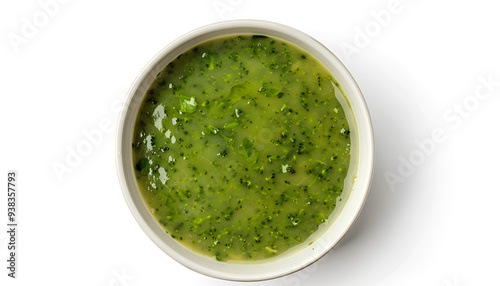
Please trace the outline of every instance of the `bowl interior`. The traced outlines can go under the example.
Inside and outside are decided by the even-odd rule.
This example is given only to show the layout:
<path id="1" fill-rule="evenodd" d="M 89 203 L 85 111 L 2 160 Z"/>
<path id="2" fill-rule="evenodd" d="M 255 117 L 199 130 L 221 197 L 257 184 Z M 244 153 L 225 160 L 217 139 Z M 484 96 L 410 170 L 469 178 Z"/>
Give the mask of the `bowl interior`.
<path id="1" fill-rule="evenodd" d="M 136 79 L 129 91 L 120 115 L 117 139 L 117 167 L 122 190 L 128 205 L 139 224 L 154 243 L 174 259 L 185 266 L 205 275 L 228 280 L 248 281 L 263 280 L 278 277 L 301 269 L 312 263 L 328 252 L 345 234 L 354 222 L 360 212 L 368 194 L 373 168 L 373 135 L 368 111 L 360 90 L 352 77 L 342 63 L 326 48 L 308 35 L 289 27 L 274 23 L 261 21 L 243 20 L 222 22 L 203 27 L 187 34 L 162 50 L 149 62 Z M 141 196 L 135 177 L 132 156 L 132 140 L 136 117 L 146 91 L 156 76 L 165 66 L 179 55 L 200 43 L 217 37 L 242 34 L 254 34 L 265 35 L 286 41 L 304 50 L 319 60 L 331 73 L 339 83 L 345 95 L 338 98 L 346 111 L 351 129 L 351 162 L 343 196 L 343 202 L 310 240 L 272 259 L 254 262 L 236 263 L 219 262 L 191 251 L 165 233 L 149 212 Z"/>

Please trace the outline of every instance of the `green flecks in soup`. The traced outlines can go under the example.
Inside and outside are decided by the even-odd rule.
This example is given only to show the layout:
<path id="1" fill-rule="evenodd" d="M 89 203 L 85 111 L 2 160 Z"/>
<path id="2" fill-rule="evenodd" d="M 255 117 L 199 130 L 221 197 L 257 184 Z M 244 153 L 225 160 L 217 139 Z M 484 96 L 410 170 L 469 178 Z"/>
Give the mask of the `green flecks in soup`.
<path id="1" fill-rule="evenodd" d="M 264 259 L 276 256 L 305 241 L 329 218 L 342 192 L 350 160 L 350 130 L 342 107 L 334 94 L 340 92 L 330 73 L 311 56 L 294 46 L 279 40 L 263 36 L 234 36 L 211 40 L 181 54 L 159 73 L 147 92 L 136 122 L 133 147 L 136 176 L 143 197 L 152 214 L 168 234 L 189 248 L 222 261 Z"/>

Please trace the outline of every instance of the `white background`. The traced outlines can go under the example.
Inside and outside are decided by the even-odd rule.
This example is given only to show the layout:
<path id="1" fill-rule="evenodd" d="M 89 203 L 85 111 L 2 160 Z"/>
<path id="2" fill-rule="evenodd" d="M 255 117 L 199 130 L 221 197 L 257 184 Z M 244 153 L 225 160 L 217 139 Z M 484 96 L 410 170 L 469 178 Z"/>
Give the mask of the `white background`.
<path id="1" fill-rule="evenodd" d="M 332 50 L 353 74 L 365 96 L 374 124 L 376 163 L 371 192 L 359 220 L 338 247 L 311 267 L 284 278 L 254 284 L 273 285 L 437 285 L 443 286 L 500 285 L 500 222 L 499 152 L 500 94 L 500 7 L 493 1 L 372 0 L 368 1 L 260 1 L 238 0 L 172 1 L 63 1 L 47 11 L 40 4 L 50 0 L 2 1 L 0 5 L 1 151 L 0 170 L 5 190 L 0 192 L 0 266 L 0 285 L 229 285 L 238 284 L 206 277 L 185 268 L 166 255 L 146 237 L 128 210 L 117 181 L 114 147 L 119 104 L 137 74 L 160 49 L 181 35 L 197 27 L 222 20 L 246 18 L 270 20 L 288 25 L 308 33 Z M 6 211 L 6 177 L 9 169 L 18 170 L 19 188 L 18 279 L 9 279 L 4 265 L 7 258 Z M 66 156 L 86 141 L 85 132 L 100 132 L 102 139 L 93 143 L 87 155 L 69 165 Z M 486 99 L 477 99 L 475 91 L 488 92 L 479 78 L 497 82 Z M 433 133 L 442 130 L 444 141 L 429 143 Z M 57 164 L 68 166 L 58 176 L 53 167 Z M 420 152 L 418 142 L 427 142 L 428 153 Z M 386 175 L 399 176 L 399 181 L 388 181 Z M 111 129 L 100 127 L 110 121 Z M 402 161 L 410 162 L 401 168 Z"/>

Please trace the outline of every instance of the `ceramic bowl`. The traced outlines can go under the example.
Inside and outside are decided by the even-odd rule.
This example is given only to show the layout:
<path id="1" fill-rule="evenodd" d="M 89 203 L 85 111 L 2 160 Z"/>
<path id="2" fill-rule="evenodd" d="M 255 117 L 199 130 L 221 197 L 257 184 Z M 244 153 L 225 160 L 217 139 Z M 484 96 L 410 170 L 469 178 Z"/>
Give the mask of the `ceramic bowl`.
<path id="1" fill-rule="evenodd" d="M 239 20 L 215 23 L 192 31 L 179 38 L 159 52 L 141 71 L 129 90 L 120 115 L 116 143 L 117 168 L 120 182 L 125 199 L 133 215 L 143 230 L 155 244 L 172 258 L 190 269 L 206 275 L 222 279 L 241 281 L 257 281 L 279 277 L 299 270 L 311 264 L 323 256 L 335 246 L 352 226 L 361 211 L 368 194 L 371 182 L 374 158 L 374 146 L 372 128 L 368 110 L 361 92 L 352 76 L 336 56 L 320 43 L 308 35 L 290 27 L 271 22 L 251 20 Z M 220 262 L 206 256 L 193 252 L 166 234 L 150 213 L 141 196 L 135 179 L 132 155 L 132 145 L 134 126 L 138 111 L 147 89 L 161 70 L 176 57 L 194 46 L 217 37 L 243 34 L 265 35 L 283 40 L 301 48 L 319 60 L 331 73 L 341 86 L 343 93 L 339 98 L 346 112 L 351 130 L 351 163 L 342 198 L 342 202 L 322 226 L 315 234 L 314 240 L 300 245 L 272 259 L 250 262 Z"/>

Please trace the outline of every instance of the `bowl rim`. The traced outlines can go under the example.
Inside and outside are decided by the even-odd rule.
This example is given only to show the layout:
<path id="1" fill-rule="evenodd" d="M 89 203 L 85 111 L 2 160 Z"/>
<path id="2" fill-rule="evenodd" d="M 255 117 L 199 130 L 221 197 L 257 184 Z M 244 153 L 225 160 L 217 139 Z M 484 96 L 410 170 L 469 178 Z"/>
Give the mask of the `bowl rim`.
<path id="1" fill-rule="evenodd" d="M 341 61 L 326 47 L 318 41 L 307 34 L 294 28 L 274 22 L 259 20 L 227 20 L 206 25 L 193 30 L 177 38 L 158 52 L 143 68 L 133 82 L 127 93 L 119 114 L 116 135 L 116 166 L 120 185 L 126 202 L 136 221 L 148 237 L 161 249 L 172 258 L 189 269 L 208 276 L 221 279 L 235 281 L 261 281 L 281 277 L 303 269 L 318 260 L 335 247 L 353 225 L 360 214 L 368 196 L 373 176 L 374 162 L 374 144 L 373 129 L 368 109 L 362 93 L 353 77 Z M 320 251 L 315 251 L 310 258 L 296 264 L 291 267 L 270 273 L 245 275 L 236 273 L 226 273 L 220 270 L 215 270 L 193 262 L 192 259 L 198 259 L 196 254 L 188 258 L 178 253 L 151 229 L 150 221 L 146 218 L 137 205 L 137 199 L 132 192 L 130 185 L 135 183 L 135 179 L 125 175 L 124 149 L 127 149 L 125 137 L 126 120 L 130 120 L 130 109 L 141 105 L 145 90 L 140 90 L 146 78 L 152 74 L 152 70 L 163 60 L 176 50 L 183 49 L 184 51 L 195 46 L 191 42 L 201 43 L 208 40 L 196 40 L 210 34 L 215 35 L 208 38 L 214 38 L 231 35 L 228 31 L 235 29 L 255 29 L 255 34 L 285 33 L 297 42 L 285 40 L 301 48 L 297 41 L 309 41 L 314 47 L 314 52 L 324 55 L 331 65 L 335 66 L 341 74 L 343 80 L 347 81 L 352 92 L 348 95 L 344 93 L 351 106 L 352 99 L 356 99 L 358 114 L 351 109 L 355 117 L 356 130 L 359 134 L 359 125 L 363 126 L 363 146 L 362 146 L 366 156 L 363 157 L 364 176 L 361 183 L 356 182 L 358 190 L 356 194 L 356 204 L 350 216 L 346 218 L 342 230 L 332 239 L 325 241 L 321 241 L 327 245 L 319 245 Z M 326 235 L 326 231 L 318 237 L 318 241 Z M 268 264 L 264 259 L 259 265 Z M 318 59 L 325 67 L 326 63 Z M 357 140 L 361 143 L 361 135 Z M 271 263 L 279 263 L 279 259 Z M 311 55 L 311 50 L 305 50 Z M 326 68 L 333 74 L 333 70 Z M 331 224 L 327 230 L 332 229 Z"/>

